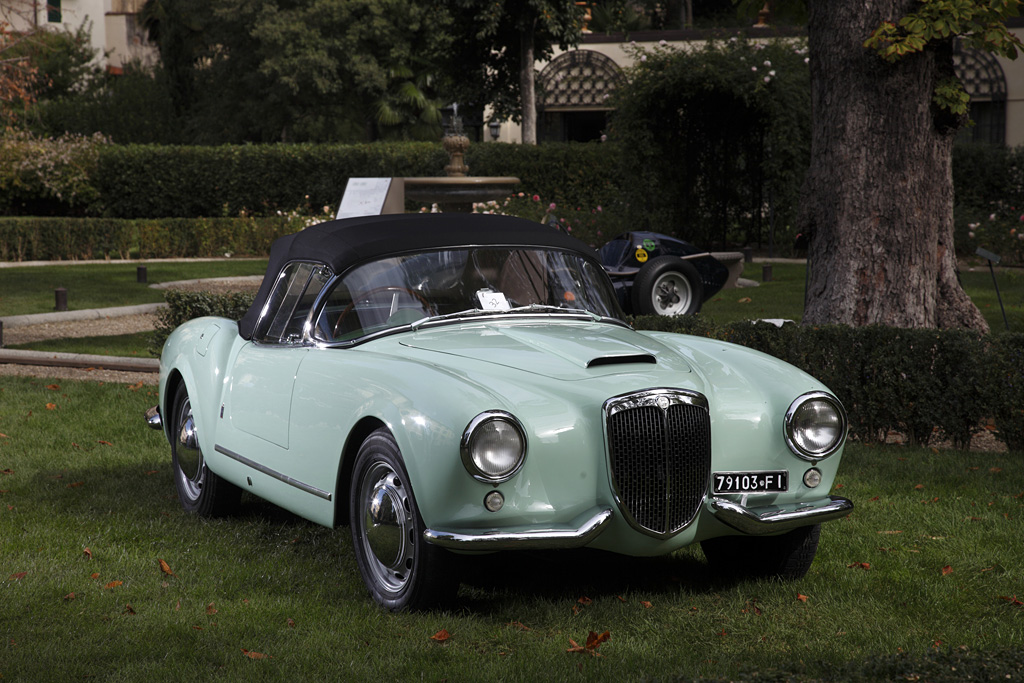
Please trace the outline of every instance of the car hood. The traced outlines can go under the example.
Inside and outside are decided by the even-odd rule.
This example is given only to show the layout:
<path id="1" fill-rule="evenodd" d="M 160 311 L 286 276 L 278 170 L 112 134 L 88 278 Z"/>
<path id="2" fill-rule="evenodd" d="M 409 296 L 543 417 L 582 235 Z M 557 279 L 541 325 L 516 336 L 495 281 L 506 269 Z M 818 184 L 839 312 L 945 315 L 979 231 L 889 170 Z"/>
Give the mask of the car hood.
<path id="1" fill-rule="evenodd" d="M 418 332 L 402 339 L 401 344 L 406 347 L 491 363 L 559 380 L 579 380 L 634 371 L 644 367 L 691 373 L 691 368 L 683 356 L 666 345 L 628 329 L 607 324 L 569 323 L 545 323 L 483 323 L 463 326 L 459 329 L 448 328 Z"/>

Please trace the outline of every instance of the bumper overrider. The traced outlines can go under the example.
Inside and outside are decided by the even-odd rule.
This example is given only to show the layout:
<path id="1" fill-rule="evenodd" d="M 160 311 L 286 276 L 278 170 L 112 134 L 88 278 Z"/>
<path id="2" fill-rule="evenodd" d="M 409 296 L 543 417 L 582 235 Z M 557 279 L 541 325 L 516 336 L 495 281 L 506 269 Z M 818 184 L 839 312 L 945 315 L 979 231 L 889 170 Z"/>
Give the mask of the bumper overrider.
<path id="1" fill-rule="evenodd" d="M 458 532 L 430 529 L 424 530 L 424 538 L 430 543 L 447 548 L 467 550 L 564 549 L 583 547 L 589 544 L 608 527 L 614 515 L 611 508 L 604 507 L 578 518 L 568 525 L 544 529 L 529 528 L 487 529 L 470 532 Z M 764 535 L 782 533 L 799 527 L 817 524 L 846 516 L 854 508 L 853 501 L 837 496 L 831 496 L 818 501 L 761 507 L 747 507 L 725 499 L 715 497 L 708 500 L 706 505 L 715 518 L 730 527 L 749 535 Z"/>

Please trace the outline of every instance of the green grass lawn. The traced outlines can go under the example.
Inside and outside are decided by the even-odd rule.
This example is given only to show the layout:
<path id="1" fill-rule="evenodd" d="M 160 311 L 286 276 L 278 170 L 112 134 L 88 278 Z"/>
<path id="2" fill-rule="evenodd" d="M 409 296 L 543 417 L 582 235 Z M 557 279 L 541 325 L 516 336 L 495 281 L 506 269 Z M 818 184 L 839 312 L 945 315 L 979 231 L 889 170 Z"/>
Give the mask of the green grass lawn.
<path id="1" fill-rule="evenodd" d="M 729 580 L 709 573 L 697 548 L 663 558 L 632 559 L 601 553 L 510 553 L 465 560 L 458 603 L 450 611 L 394 615 L 371 603 L 358 577 L 347 528 L 321 528 L 251 498 L 237 517 L 207 521 L 182 513 L 175 496 L 166 441 L 143 425 L 142 410 L 156 401 L 152 386 L 0 377 L 0 674 L 4 681 L 89 680 L 205 681 L 412 680 L 452 681 L 691 680 L 695 678 L 765 680 L 1021 680 L 1024 654 L 1024 497 L 1022 453 L 1000 454 L 850 446 L 836 486 L 858 505 L 849 517 L 825 525 L 817 558 L 807 577 L 792 583 Z M 605 630 L 611 636 L 597 651 L 601 657 L 566 650 Z"/>
<path id="2" fill-rule="evenodd" d="M 165 292 L 137 282 L 137 263 L 116 263 L 110 264 L 66 265 L 0 268 L 0 317 L 36 313 L 53 312 L 55 305 L 55 289 L 61 287 L 67 289 L 67 302 L 70 310 L 78 310 L 163 302 Z M 148 283 L 216 277 L 264 275 L 267 260 L 225 260 L 198 262 L 155 262 L 146 264 Z"/>
<path id="3" fill-rule="evenodd" d="M 745 264 L 743 277 L 760 283 L 758 287 L 723 290 L 704 305 L 701 313 L 719 325 L 739 320 L 766 318 L 779 318 L 802 321 L 806 268 L 803 264 L 772 264 L 772 281 L 762 283 L 763 271 L 762 263 Z M 979 308 L 993 331 L 1002 331 L 1006 329 L 992 277 L 987 268 L 979 268 L 961 273 L 961 281 L 967 293 Z M 1011 331 L 1024 332 L 1024 269 L 1008 269 L 997 270 L 996 279 Z"/>

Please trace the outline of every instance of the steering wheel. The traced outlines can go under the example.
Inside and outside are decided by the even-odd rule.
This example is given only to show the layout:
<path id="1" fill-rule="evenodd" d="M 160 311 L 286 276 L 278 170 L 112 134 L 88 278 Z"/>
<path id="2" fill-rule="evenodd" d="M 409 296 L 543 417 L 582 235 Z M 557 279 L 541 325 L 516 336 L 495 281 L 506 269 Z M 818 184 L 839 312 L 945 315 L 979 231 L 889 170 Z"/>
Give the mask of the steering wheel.
<path id="1" fill-rule="evenodd" d="M 354 297 L 352 301 L 341 313 L 335 324 L 333 332 L 333 337 L 338 337 L 344 319 L 355 309 L 356 303 L 376 294 L 384 292 L 403 292 L 418 300 L 423 306 L 425 310 L 430 311 L 432 308 L 428 301 L 419 293 L 414 290 L 408 288 L 397 286 L 381 286 L 365 291 Z"/>

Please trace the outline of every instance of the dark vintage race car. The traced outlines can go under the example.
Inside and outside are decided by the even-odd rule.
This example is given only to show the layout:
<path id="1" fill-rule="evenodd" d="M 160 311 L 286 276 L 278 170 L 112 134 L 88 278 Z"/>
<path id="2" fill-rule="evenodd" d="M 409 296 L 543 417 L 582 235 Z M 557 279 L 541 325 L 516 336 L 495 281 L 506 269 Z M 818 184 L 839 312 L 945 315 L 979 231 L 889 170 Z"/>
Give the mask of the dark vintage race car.
<path id="1" fill-rule="evenodd" d="M 449 564 L 455 553 L 591 547 L 636 556 L 663 555 L 697 542 L 717 569 L 755 576 L 800 577 L 809 569 L 817 547 L 821 522 L 846 516 L 853 503 L 830 493 L 846 438 L 847 422 L 841 403 L 810 375 L 769 356 L 708 338 L 634 330 L 625 322 L 611 283 L 595 252 L 569 236 L 537 223 L 500 216 L 439 214 L 367 217 L 327 222 L 279 239 L 272 246 L 267 273 L 250 311 L 239 321 L 208 316 L 184 323 L 170 335 L 162 351 L 158 405 L 147 412 L 147 421 L 168 438 L 176 492 L 185 510 L 206 516 L 230 513 L 244 490 L 324 526 L 350 525 L 356 563 L 372 598 L 392 610 L 427 607 L 454 596 L 460 580 Z"/>
<path id="2" fill-rule="evenodd" d="M 602 263 L 611 278 L 621 307 L 628 313 L 636 315 L 690 315 L 698 312 L 703 304 L 725 287 L 734 283 L 742 269 L 742 254 L 729 252 L 715 254 L 699 249 L 688 242 L 659 233 L 639 231 L 622 234 L 602 246 L 599 251 Z"/>

